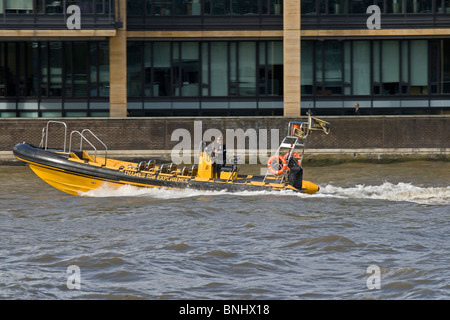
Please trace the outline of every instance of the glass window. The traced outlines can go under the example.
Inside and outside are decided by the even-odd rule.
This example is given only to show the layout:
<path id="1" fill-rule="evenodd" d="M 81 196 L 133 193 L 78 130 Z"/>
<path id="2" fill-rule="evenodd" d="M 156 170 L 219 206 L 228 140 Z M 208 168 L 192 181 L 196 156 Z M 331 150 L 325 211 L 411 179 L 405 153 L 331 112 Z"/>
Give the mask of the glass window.
<path id="1" fill-rule="evenodd" d="M 276 15 L 280 15 L 283 14 L 283 0 L 270 0 L 270 14 Z"/>
<path id="2" fill-rule="evenodd" d="M 88 90 L 88 59 L 89 57 L 88 42 L 76 42 L 73 47 L 74 51 L 74 55 L 73 68 L 74 72 L 73 76 L 74 80 L 74 84 L 73 88 L 75 97 L 86 97 Z"/>
<path id="3" fill-rule="evenodd" d="M 16 76 L 17 78 L 16 57 L 16 43 L 7 42 L 6 45 L 6 68 L 5 73 L 6 79 L 6 96 L 16 96 L 17 92 L 17 87 L 16 82 L 17 84 Z"/>
<path id="4" fill-rule="evenodd" d="M 181 69 L 180 48 L 180 43 L 178 42 L 173 42 L 172 45 L 172 62 L 171 60 L 173 70 L 172 75 L 172 89 L 175 91 L 170 94 L 172 95 L 179 96 L 181 91 L 180 89 L 182 85 L 181 74 Z"/>
<path id="5" fill-rule="evenodd" d="M 228 96 L 228 70 L 227 63 L 224 63 L 224 61 L 228 61 L 227 54 L 227 42 L 211 42 L 210 45 L 210 96 Z"/>
<path id="6" fill-rule="evenodd" d="M 147 13 L 150 14 L 151 6 L 151 0 L 141 1 L 131 0 L 127 0 L 127 15 L 132 16 L 136 16 L 143 15 L 144 11 L 144 4 L 148 4 L 147 5 L 146 9 L 148 10 Z"/>
<path id="7" fill-rule="evenodd" d="M 366 14 L 367 10 L 367 9 L 369 6 L 374 4 L 374 1 L 372 0 L 350 0 L 349 3 L 349 12 L 353 14 Z M 403 0 L 398 0 L 401 1 Z"/>
<path id="8" fill-rule="evenodd" d="M 38 112 L 20 112 L 19 115 L 20 117 L 27 118 L 34 118 L 38 117 Z"/>
<path id="9" fill-rule="evenodd" d="M 5 12 L 8 13 L 29 13 L 33 12 L 33 0 L 5 0 Z M 3 0 L 0 6 L 1 9 L 3 9 Z M 1 12 L 3 12 L 3 10 L 0 11 Z"/>
<path id="10" fill-rule="evenodd" d="M 342 86 L 343 74 L 342 63 L 343 59 L 341 42 L 337 41 L 319 41 L 316 45 L 316 94 L 323 95 L 329 95 L 342 94 Z"/>
<path id="11" fill-rule="evenodd" d="M 450 93 L 450 39 L 446 39 L 441 41 L 442 52 L 441 61 L 441 73 L 440 71 L 441 77 L 442 88 L 442 93 Z"/>
<path id="12" fill-rule="evenodd" d="M 153 14 L 156 15 L 169 16 L 173 14 L 172 7 L 172 1 L 154 1 L 153 6 Z M 134 1 L 136 0 L 132 0 Z"/>
<path id="13" fill-rule="evenodd" d="M 62 42 L 49 42 L 49 96 L 62 96 L 62 64 L 63 60 L 62 49 Z"/>
<path id="14" fill-rule="evenodd" d="M 99 90 L 98 85 L 98 76 L 99 76 L 97 67 L 98 63 L 97 48 L 97 43 L 90 43 L 90 47 L 89 52 L 90 57 L 89 64 L 90 62 L 89 70 L 90 68 L 89 76 L 89 80 L 90 86 L 89 95 L 92 96 L 98 96 L 99 92 L 97 91 Z"/>
<path id="15" fill-rule="evenodd" d="M 382 42 L 382 49 L 381 62 L 382 66 L 381 70 L 382 74 L 382 93 L 390 95 L 395 94 L 399 94 L 400 72 L 400 45 L 399 41 L 395 40 L 386 40 Z"/>
<path id="16" fill-rule="evenodd" d="M 94 12 L 92 4 L 93 0 L 66 0 L 66 8 L 70 6 L 71 5 L 77 5 L 80 9 L 81 13 L 92 13 Z M 102 0 L 98 1 L 101 2 L 101 1 Z"/>
<path id="17" fill-rule="evenodd" d="M 142 92 L 141 70 L 142 66 L 142 42 L 136 42 L 128 42 L 127 45 L 127 96 L 141 96 Z"/>
<path id="18" fill-rule="evenodd" d="M 94 5 L 95 3 L 95 13 L 101 14 L 102 13 L 110 13 L 111 11 L 111 10 L 110 6 L 113 5 L 109 0 L 95 0 Z"/>
<path id="19" fill-rule="evenodd" d="M 38 109 L 42 110 L 53 109 L 56 113 L 63 108 L 60 102 L 62 97 L 70 105 L 72 97 L 82 97 L 84 101 L 89 94 L 108 97 L 109 92 L 102 94 L 101 87 L 109 87 L 109 42 L 66 41 L 16 42 L 0 42 L 0 95 L 21 98 L 20 102 L 9 106 L 14 109 L 27 110 Z M 44 100 L 48 97 L 52 97 L 53 104 L 51 106 Z M 89 82 L 91 91 L 87 92 Z M 33 98 L 31 101 L 23 98 Z M 84 109 L 88 106 L 86 101 Z"/>
<path id="20" fill-rule="evenodd" d="M 152 15 L 153 13 L 152 8 L 152 4 L 153 0 L 151 0 L 139 1 L 139 2 L 131 0 L 129 0 L 126 2 L 132 4 L 136 3 L 140 5 L 144 5 L 145 7 L 145 9 L 141 7 L 141 12 L 140 12 L 137 10 L 133 9 L 132 14 L 133 15 L 141 15 L 145 14 L 148 15 Z M 129 13 L 129 9 L 127 9 L 127 16 Z"/>
<path id="21" fill-rule="evenodd" d="M 352 89 L 354 95 L 370 95 L 370 56 L 370 41 L 354 41 L 353 46 L 353 66 Z"/>
<path id="22" fill-rule="evenodd" d="M 407 40 L 403 40 L 405 41 L 401 41 L 401 93 L 403 94 L 407 94 L 409 93 L 409 89 L 408 87 L 410 79 L 409 65 L 410 61 L 409 56 L 409 41 Z"/>
<path id="23" fill-rule="evenodd" d="M 155 92 L 154 93 L 158 96 L 171 96 L 170 75 L 170 56 L 171 58 L 170 49 L 170 42 L 154 42 L 153 45 L 153 76 L 154 82 L 153 87 Z"/>
<path id="24" fill-rule="evenodd" d="M 152 44 L 149 42 L 145 42 L 144 45 L 144 96 L 151 96 L 158 95 L 158 86 L 153 82 L 152 71 L 152 56 L 153 58 L 152 49 Z"/>
<path id="25" fill-rule="evenodd" d="M 324 42 L 322 41 L 318 41 L 317 43 L 316 41 L 315 51 L 316 49 L 315 58 L 315 76 L 316 94 L 322 95 L 323 93 L 323 50 Z"/>
<path id="26" fill-rule="evenodd" d="M 198 42 L 183 42 L 181 45 L 181 96 L 199 96 L 199 47 Z"/>
<path id="27" fill-rule="evenodd" d="M 437 0 L 437 4 L 436 5 L 438 14 L 439 13 L 450 13 L 450 0 Z"/>
<path id="28" fill-rule="evenodd" d="M 259 90 L 260 95 L 278 96 L 283 94 L 283 49 L 281 41 L 269 41 L 267 42 L 259 42 L 259 76 L 258 80 L 260 89 Z"/>
<path id="29" fill-rule="evenodd" d="M 44 3 L 45 13 L 53 14 L 62 13 L 64 12 L 63 5 L 63 1 L 45 0 L 44 0 L 45 1 Z"/>
<path id="30" fill-rule="evenodd" d="M 328 13 L 331 14 L 344 14 L 345 12 L 345 1 L 343 0 L 329 0 L 328 3 Z"/>
<path id="31" fill-rule="evenodd" d="M 73 73 L 74 75 L 73 68 L 73 43 L 71 42 L 67 42 L 69 43 L 65 43 L 65 60 L 65 79 L 64 86 L 65 96 L 70 97 L 74 96 L 73 95 L 73 79 L 74 81 Z"/>
<path id="32" fill-rule="evenodd" d="M 351 93 L 351 84 L 352 80 L 351 77 L 352 63 L 351 42 L 349 41 L 345 41 L 344 44 L 344 83 L 343 81 L 344 89 L 344 94 L 346 95 L 350 95 Z"/>
<path id="33" fill-rule="evenodd" d="M 238 68 L 239 80 L 238 78 L 239 95 L 244 96 L 256 96 L 256 65 L 255 61 L 256 55 L 256 42 L 239 42 L 239 50 L 238 55 L 239 59 L 238 64 Z"/>
<path id="34" fill-rule="evenodd" d="M 259 50 L 258 57 L 259 61 L 258 68 L 258 78 L 259 94 L 261 95 L 265 95 L 268 93 L 266 92 L 267 86 L 267 72 L 266 68 L 267 62 L 267 57 L 266 53 L 267 49 L 267 42 L 259 42 L 258 46 Z"/>
<path id="35" fill-rule="evenodd" d="M 375 86 L 376 84 L 376 88 L 374 92 L 376 94 L 380 94 L 381 76 L 381 46 L 380 41 L 373 41 L 372 46 L 373 44 L 373 81 Z"/>
<path id="36" fill-rule="evenodd" d="M 410 78 L 411 94 L 427 94 L 428 92 L 428 44 L 427 40 L 410 40 Z"/>
<path id="37" fill-rule="evenodd" d="M 316 0 L 304 0 L 302 1 L 301 2 L 301 14 L 315 14 L 317 13 L 316 4 Z"/>
<path id="38" fill-rule="evenodd" d="M 407 13 L 432 13 L 432 1 L 426 0 L 406 0 L 406 5 Z"/>
<path id="39" fill-rule="evenodd" d="M 212 14 L 215 15 L 229 15 L 230 13 L 230 0 L 210 0 L 211 2 L 211 6 Z"/>
<path id="40" fill-rule="evenodd" d="M 25 73 L 27 72 L 26 67 L 27 69 L 27 60 L 26 58 L 27 54 L 25 46 L 25 43 L 21 42 L 22 43 L 17 43 L 17 56 L 18 62 L 17 66 L 18 70 L 17 71 L 17 75 L 18 81 L 16 91 L 18 95 L 18 96 L 22 96 L 22 97 L 26 95 L 26 82 L 25 77 L 26 79 Z"/>
<path id="41" fill-rule="evenodd" d="M 243 15 L 258 14 L 258 0 L 232 0 L 232 13 L 238 15 Z"/>
<path id="42" fill-rule="evenodd" d="M 450 40 L 446 39 L 441 41 L 442 51 L 441 61 L 442 89 L 443 87 L 442 93 L 450 93 Z"/>
<path id="43" fill-rule="evenodd" d="M 90 96 L 98 96 L 109 97 L 109 49 L 107 43 L 103 42 L 91 42 L 90 45 Z"/>
<path id="44" fill-rule="evenodd" d="M 199 0 L 176 0 L 174 1 L 175 5 L 175 15 L 200 15 L 201 13 L 201 1 Z"/>
<path id="45" fill-rule="evenodd" d="M 97 64 L 98 72 L 98 78 L 99 96 L 104 97 L 109 97 L 110 92 L 109 88 L 110 88 L 110 73 L 109 50 L 109 42 L 99 42 L 97 55 L 98 59 L 98 66 Z"/>
<path id="46" fill-rule="evenodd" d="M 439 92 L 438 84 L 439 74 L 439 68 L 440 62 L 439 64 L 440 44 L 440 40 L 431 40 L 430 43 L 430 93 L 435 94 Z"/>
<path id="47" fill-rule="evenodd" d="M 202 62 L 201 70 L 202 74 L 201 81 L 202 79 L 201 90 L 202 90 L 201 95 L 204 96 L 208 96 L 209 94 L 209 76 L 210 70 L 209 66 L 210 64 L 209 59 L 210 55 L 209 50 L 209 43 L 205 42 L 201 44 L 202 48 L 202 52 L 201 54 L 202 60 L 201 58 Z"/>
<path id="48" fill-rule="evenodd" d="M 26 42 L 25 45 L 26 54 L 25 55 L 23 65 L 26 69 L 25 74 L 25 90 L 26 88 L 25 96 L 33 97 L 37 97 L 39 92 L 39 86 L 38 88 L 39 83 L 38 79 L 39 71 L 39 48 L 37 42 Z"/>
<path id="49" fill-rule="evenodd" d="M 302 41 L 301 46 L 301 95 L 312 95 L 313 93 L 313 45 L 314 41 Z"/>
<path id="50" fill-rule="evenodd" d="M 386 4 L 386 13 L 396 13 L 394 14 L 400 13 L 404 13 L 403 0 L 393 0 L 391 1 L 387 1 Z"/>
<path id="51" fill-rule="evenodd" d="M 342 94 L 342 81 L 343 77 L 342 66 L 342 49 L 341 42 L 337 41 L 327 41 L 326 43 L 324 55 L 324 78 L 325 94 L 330 95 L 338 94 Z"/>
<path id="52" fill-rule="evenodd" d="M 230 86 L 229 91 L 229 95 L 234 96 L 238 95 L 238 91 L 237 68 L 237 46 L 236 42 L 231 42 L 229 45 L 229 77 Z"/>
<path id="53" fill-rule="evenodd" d="M 6 57 L 5 43 L 4 42 L 0 42 L 0 96 L 3 97 L 6 95 L 6 71 L 7 69 L 4 64 Z"/>
<path id="54" fill-rule="evenodd" d="M 48 59 L 47 42 L 41 42 L 40 45 L 40 53 L 41 57 L 40 61 L 41 69 L 41 95 L 44 96 L 48 96 Z"/>
<path id="55" fill-rule="evenodd" d="M 260 10 L 261 14 L 281 15 L 282 13 L 283 4 L 283 0 L 261 0 L 261 8 Z M 304 0 L 303 2 L 302 0 L 302 6 L 303 4 Z M 310 0 L 313 1 L 315 0 Z"/>
<path id="56" fill-rule="evenodd" d="M 432 86 L 431 88 L 433 94 L 450 94 L 450 40 L 446 39 L 441 40 L 437 40 L 431 41 L 431 55 L 430 59 L 431 63 L 431 82 Z"/>

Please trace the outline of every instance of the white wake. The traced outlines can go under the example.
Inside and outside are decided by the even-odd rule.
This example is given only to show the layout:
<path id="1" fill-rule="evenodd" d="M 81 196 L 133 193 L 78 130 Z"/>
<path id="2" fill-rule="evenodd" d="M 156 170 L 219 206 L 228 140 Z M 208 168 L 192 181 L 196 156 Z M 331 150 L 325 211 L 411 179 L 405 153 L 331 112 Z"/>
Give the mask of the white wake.
<path id="1" fill-rule="evenodd" d="M 362 185 L 356 185 L 353 187 L 338 187 L 331 185 L 322 186 L 318 196 L 330 196 L 343 198 L 366 199 L 376 199 L 394 201 L 406 201 L 424 204 L 442 205 L 446 205 L 450 204 L 450 186 L 444 187 L 422 187 L 416 186 L 410 183 L 405 183 L 401 182 L 396 184 L 386 182 L 381 185 L 372 186 Z"/>
<path id="2" fill-rule="evenodd" d="M 356 185 L 352 187 L 340 187 L 332 185 L 321 186 L 320 191 L 313 195 L 297 193 L 290 191 L 247 191 L 236 193 L 225 191 L 210 191 L 187 189 L 182 190 L 151 188 L 140 188 L 129 185 L 125 185 L 119 188 L 115 188 L 103 185 L 96 189 L 80 194 L 81 196 L 92 197 L 151 197 L 159 199 L 174 199 L 204 196 L 234 195 L 239 196 L 258 196 L 273 195 L 290 196 L 304 198 L 337 198 L 360 199 L 373 199 L 393 201 L 405 201 L 423 204 L 438 205 L 450 205 L 450 186 L 444 187 L 422 187 L 416 186 L 410 183 L 399 183 L 395 184 L 387 182 L 380 185 Z"/>

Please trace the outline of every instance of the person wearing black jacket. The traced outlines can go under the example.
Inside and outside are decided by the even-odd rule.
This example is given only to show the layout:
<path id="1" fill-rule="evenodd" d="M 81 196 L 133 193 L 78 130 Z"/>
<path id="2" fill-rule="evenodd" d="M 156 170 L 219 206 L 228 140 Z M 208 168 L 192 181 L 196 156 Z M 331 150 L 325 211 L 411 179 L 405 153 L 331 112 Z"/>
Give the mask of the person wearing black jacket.
<path id="1" fill-rule="evenodd" d="M 220 177 L 220 173 L 221 169 L 226 163 L 226 146 L 223 141 L 223 137 L 219 136 L 216 140 L 213 150 L 214 154 L 214 158 L 216 163 L 216 168 L 217 176 Z"/>
<path id="2" fill-rule="evenodd" d="M 360 115 L 359 104 L 360 103 L 355 103 L 354 108 L 355 108 L 354 110 L 354 114 L 356 115 Z"/>

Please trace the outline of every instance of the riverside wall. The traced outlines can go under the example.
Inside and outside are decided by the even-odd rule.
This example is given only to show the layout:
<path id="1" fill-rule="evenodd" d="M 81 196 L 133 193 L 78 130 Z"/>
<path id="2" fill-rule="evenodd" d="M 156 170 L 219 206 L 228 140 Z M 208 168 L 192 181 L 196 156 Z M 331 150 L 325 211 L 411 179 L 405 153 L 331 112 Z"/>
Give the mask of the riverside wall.
<path id="1" fill-rule="evenodd" d="M 69 143 L 70 131 L 88 128 L 108 146 L 108 156 L 126 159 L 135 159 L 152 157 L 170 158 L 172 150 L 183 141 L 187 145 L 189 136 L 192 150 L 196 149 L 195 143 L 204 136 L 219 130 L 223 135 L 228 147 L 242 148 L 238 141 L 227 141 L 228 133 L 246 133 L 245 146 L 248 155 L 256 151 L 250 137 L 256 133 L 258 141 L 257 149 L 271 149 L 271 139 L 279 140 L 283 138 L 287 131 L 287 125 L 290 120 L 306 121 L 306 117 L 294 118 L 280 117 L 194 117 L 142 118 L 69 118 L 53 119 L 35 118 L 31 119 L 23 118 L 0 119 L 0 164 L 11 164 L 17 162 L 12 154 L 12 149 L 16 143 L 24 142 L 39 145 L 42 139 L 42 130 L 46 125 L 48 120 L 64 121 L 68 127 L 67 148 Z M 389 162 L 401 160 L 439 160 L 448 161 L 450 153 L 450 116 L 339 116 L 319 117 L 331 124 L 331 132 L 327 135 L 320 131 L 314 131 L 307 143 L 305 164 L 317 165 L 353 161 L 364 161 Z M 64 133 L 63 126 L 52 123 L 49 129 L 48 147 L 63 147 Z M 75 134 L 72 140 L 74 149 L 79 145 L 80 138 Z"/>

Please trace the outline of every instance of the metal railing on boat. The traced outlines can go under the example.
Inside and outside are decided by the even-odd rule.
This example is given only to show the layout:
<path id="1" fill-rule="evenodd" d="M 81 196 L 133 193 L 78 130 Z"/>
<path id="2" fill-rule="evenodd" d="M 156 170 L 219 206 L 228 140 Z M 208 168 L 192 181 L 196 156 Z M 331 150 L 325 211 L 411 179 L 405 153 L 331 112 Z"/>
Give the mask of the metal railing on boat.
<path id="1" fill-rule="evenodd" d="M 77 133 L 80 137 L 80 145 L 79 149 L 83 152 L 83 140 L 87 142 L 94 150 L 94 160 L 96 163 L 97 155 L 97 149 L 93 143 L 86 137 L 86 132 L 93 136 L 100 144 L 102 144 L 105 149 L 105 160 L 104 167 L 107 163 L 107 147 L 105 143 L 100 139 L 89 129 L 83 129 L 81 132 L 77 130 L 71 131 L 69 138 L 69 147 L 67 153 L 72 153 L 72 136 Z M 63 152 L 66 153 L 67 141 L 67 124 L 61 121 L 49 120 L 46 126 L 42 130 L 42 137 L 41 141 L 40 146 L 46 150 L 48 149 L 49 125 L 52 123 L 60 124 L 64 126 L 64 147 Z M 44 136 L 45 138 L 45 145 L 44 142 Z"/>
<path id="2" fill-rule="evenodd" d="M 66 123 L 61 121 L 49 120 L 47 123 L 46 128 L 45 126 L 42 130 L 42 137 L 40 145 L 40 147 L 43 147 L 45 151 L 46 150 L 48 149 L 48 137 L 49 127 L 50 123 L 55 123 L 62 124 L 64 127 L 64 152 L 66 152 L 66 148 L 67 132 L 67 127 Z M 45 145 L 43 145 L 44 137 L 45 135 Z"/>
<path id="3" fill-rule="evenodd" d="M 297 147 L 302 151 L 300 157 L 302 158 L 304 154 L 305 149 L 306 141 L 309 135 L 308 123 L 299 121 L 289 121 L 287 128 L 287 133 L 280 144 L 276 151 L 274 155 L 278 156 L 282 156 L 282 153 L 286 153 L 285 157 L 287 161 L 291 157 L 292 157 Z M 283 183 L 287 178 L 287 171 L 285 171 L 281 174 L 277 175 L 273 174 L 268 168 L 264 177 L 263 181 L 266 182 L 267 177 L 270 175 L 274 176 L 277 183 Z"/>
<path id="4" fill-rule="evenodd" d="M 75 130 L 71 132 L 69 142 L 69 147 L 68 152 L 69 154 L 72 150 L 72 138 L 73 134 L 77 134 L 80 135 L 80 150 L 84 150 L 82 148 L 82 142 L 83 140 L 87 142 L 94 150 L 94 162 L 96 162 L 97 154 L 97 148 L 83 135 L 84 129 L 82 132 Z M 100 142 L 105 146 L 105 161 L 104 165 L 106 166 L 107 160 L 107 150 L 106 145 L 91 132 L 99 141 Z M 89 129 L 85 129 L 85 130 L 89 130 L 90 131 Z"/>
<path id="5" fill-rule="evenodd" d="M 81 136 L 87 141 L 91 144 L 87 139 L 84 134 L 86 132 L 90 133 L 98 142 L 104 146 L 105 150 L 105 165 L 106 167 L 107 157 L 107 148 L 106 144 L 95 135 L 91 130 L 86 128 L 81 131 Z M 82 140 L 84 139 L 80 139 L 80 150 L 82 150 Z M 94 159 L 96 162 L 96 152 L 97 150 L 94 146 L 95 154 L 95 159 Z"/>

